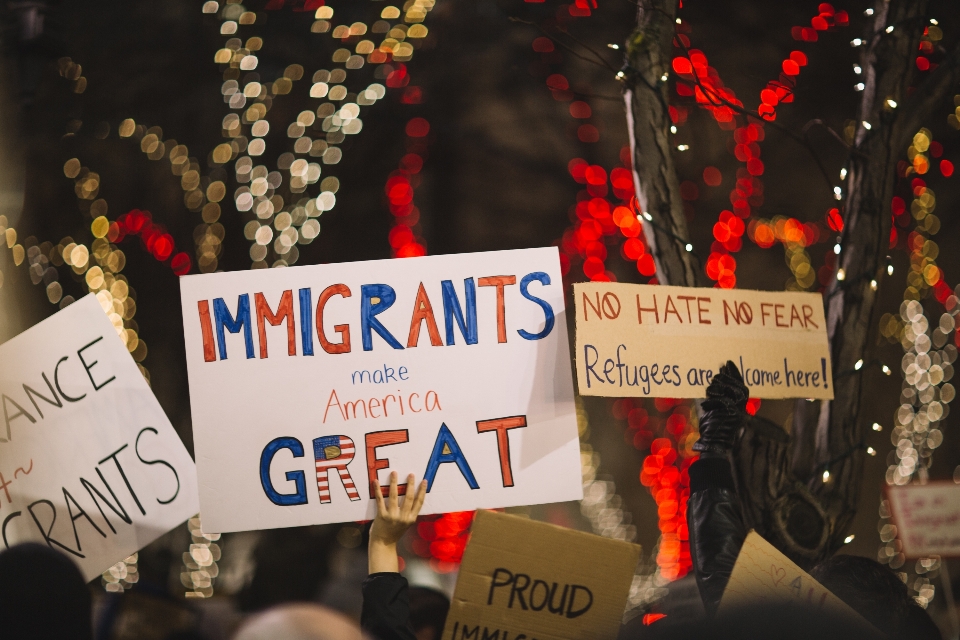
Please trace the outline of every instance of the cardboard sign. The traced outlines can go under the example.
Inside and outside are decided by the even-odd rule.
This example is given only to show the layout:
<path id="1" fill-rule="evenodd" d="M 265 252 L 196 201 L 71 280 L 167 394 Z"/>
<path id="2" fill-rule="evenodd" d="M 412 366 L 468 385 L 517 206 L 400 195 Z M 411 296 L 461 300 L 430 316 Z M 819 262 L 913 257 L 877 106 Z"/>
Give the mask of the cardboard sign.
<path id="1" fill-rule="evenodd" d="M 819 294 L 800 292 L 770 292 L 592 282 L 575 284 L 577 377 L 581 396 L 705 398 L 707 386 L 722 364 L 731 359 L 740 369 L 752 398 L 833 398 L 833 383 L 822 298 Z"/>
<path id="2" fill-rule="evenodd" d="M 94 294 L 87 296 L 0 346 L 0 395 L 5 423 L 0 430 L 0 517 L 4 547 L 27 541 L 44 543 L 76 560 L 88 581 L 198 512 L 195 465 Z"/>
<path id="3" fill-rule="evenodd" d="M 198 275 L 181 278 L 187 361 L 204 528 L 213 532 L 282 527 L 371 519 L 376 513 L 371 484 L 376 477 L 385 485 L 391 470 L 429 480 L 424 514 L 580 499 L 582 495 L 579 450 L 558 251 L 550 248 Z"/>
<path id="4" fill-rule="evenodd" d="M 516 516 L 479 510 L 474 521 L 469 542 L 465 550 L 453 598 L 442 636 L 442 640 L 462 640 L 487 638 L 552 640 L 571 639 L 611 640 L 617 637 L 630 588 L 641 551 L 639 546 Z"/>
<path id="5" fill-rule="evenodd" d="M 750 531 L 744 542 L 725 590 L 718 611 L 719 616 L 732 609 L 763 604 L 775 606 L 782 605 L 801 605 L 817 610 L 824 610 L 861 622 L 867 632 L 872 634 L 877 631 L 862 616 L 809 575 L 754 531 Z"/>
<path id="6" fill-rule="evenodd" d="M 924 485 L 913 484 L 887 487 L 887 493 L 894 523 L 906 557 L 915 558 L 934 556 L 960 557 L 960 485 L 950 482 L 935 482 Z"/>

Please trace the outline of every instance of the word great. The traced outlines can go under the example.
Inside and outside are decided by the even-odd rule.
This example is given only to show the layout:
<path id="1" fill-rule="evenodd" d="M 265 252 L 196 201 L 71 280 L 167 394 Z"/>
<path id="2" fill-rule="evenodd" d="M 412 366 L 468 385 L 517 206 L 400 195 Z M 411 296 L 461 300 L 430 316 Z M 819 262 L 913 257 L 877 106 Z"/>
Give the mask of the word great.
<path id="1" fill-rule="evenodd" d="M 356 446 L 353 439 L 344 435 L 327 435 L 312 440 L 319 500 L 322 505 L 331 503 L 329 473 L 336 470 L 349 501 L 360 501 L 357 485 L 348 467 L 356 456 Z M 287 449 L 294 459 L 305 457 L 304 445 L 299 439 L 287 436 L 271 440 L 262 451 L 259 468 L 262 489 L 270 501 L 279 506 L 294 506 L 308 504 L 305 472 L 301 470 L 285 471 L 285 479 L 295 485 L 293 493 L 280 493 L 271 481 L 271 467 L 278 452 Z M 427 493 L 432 490 L 437 472 L 442 464 L 454 463 L 470 488 L 474 491 L 480 487 L 463 451 L 447 425 L 442 423 L 423 475 L 428 484 Z M 514 429 L 527 427 L 526 416 L 520 415 L 476 422 L 477 433 L 495 433 L 503 487 L 513 487 L 514 483 L 508 431 Z M 374 482 L 379 471 L 389 467 L 389 458 L 378 458 L 377 449 L 409 442 L 409 430 L 403 429 L 368 433 L 363 436 L 366 457 L 367 485 L 370 489 L 370 499 L 375 498 Z M 404 495 L 406 486 L 399 486 L 399 494 Z"/>
<path id="2" fill-rule="evenodd" d="M 284 290 L 274 311 L 262 293 L 254 293 L 252 310 L 250 294 L 239 294 L 235 310 L 231 311 L 223 298 L 214 298 L 212 315 L 209 300 L 198 300 L 204 362 L 225 361 L 228 355 L 224 332 L 243 333 L 246 359 L 255 358 L 253 324 L 255 319 L 259 341 L 259 359 L 269 358 L 266 325 L 278 326 L 286 322 L 288 355 L 296 357 L 298 324 L 302 356 L 314 356 L 314 329 L 321 349 L 328 354 L 343 354 L 352 352 L 351 323 L 335 324 L 333 328 L 338 337 L 327 336 L 324 329 L 324 313 L 332 297 L 351 298 L 354 292 L 345 284 L 334 284 L 323 289 L 314 306 L 312 287 L 298 289 L 299 314 L 295 320 L 293 289 Z M 375 333 L 390 347 L 399 350 L 418 347 L 421 330 L 425 324 L 430 344 L 435 347 L 443 346 L 433 305 L 421 281 L 413 305 L 405 347 L 377 317 L 396 303 L 398 297 L 394 288 L 386 284 L 362 284 L 359 297 L 359 327 L 363 351 L 373 351 Z M 463 282 L 463 304 L 452 280 L 440 281 L 446 346 L 455 345 L 457 327 L 466 345 L 478 344 L 478 320 L 477 287 L 495 287 L 497 304 L 491 311 L 496 314 L 498 343 L 507 343 L 506 316 L 504 287 L 517 285 L 517 276 L 466 277 Z M 542 286 L 551 286 L 549 274 L 537 271 L 526 274 L 519 281 L 519 293 L 527 300 L 541 308 L 544 318 L 544 327 L 534 334 L 521 328 L 517 332 L 524 340 L 539 340 L 549 336 L 555 325 L 555 313 L 551 304 L 530 292 L 530 285 L 535 282 Z M 344 317 L 341 305 L 337 318 Z"/>

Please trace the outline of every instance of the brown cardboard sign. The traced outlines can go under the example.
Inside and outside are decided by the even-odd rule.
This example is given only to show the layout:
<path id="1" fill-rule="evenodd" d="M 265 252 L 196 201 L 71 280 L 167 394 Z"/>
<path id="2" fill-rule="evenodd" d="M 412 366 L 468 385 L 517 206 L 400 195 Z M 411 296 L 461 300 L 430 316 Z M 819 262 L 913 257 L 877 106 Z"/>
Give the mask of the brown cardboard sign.
<path id="1" fill-rule="evenodd" d="M 876 630 L 862 616 L 799 567 L 754 531 L 750 531 L 744 542 L 725 590 L 718 611 L 718 615 L 742 606 L 770 605 L 777 606 L 796 604 L 809 607 L 815 610 L 824 610 L 862 622 L 866 631 L 874 634 Z"/>
<path id="2" fill-rule="evenodd" d="M 465 550 L 455 591 L 443 634 L 443 640 L 599 640 L 616 638 L 640 553 L 639 546 L 516 516 L 488 511 L 478 511 L 472 527 L 470 540 Z"/>
<path id="3" fill-rule="evenodd" d="M 580 394 L 614 397 L 704 398 L 708 384 L 724 362 L 731 359 L 740 368 L 752 398 L 833 398 L 833 382 L 822 295 L 808 292 L 772 292 L 644 285 L 605 282 L 575 283 L 577 380 Z"/>
<path id="4" fill-rule="evenodd" d="M 894 524 L 897 528 L 897 535 L 903 546 L 903 554 L 910 559 L 932 556 L 942 556 L 955 557 L 960 556 L 960 485 L 949 481 L 920 485 L 916 484 L 887 487 L 887 492 Z"/>

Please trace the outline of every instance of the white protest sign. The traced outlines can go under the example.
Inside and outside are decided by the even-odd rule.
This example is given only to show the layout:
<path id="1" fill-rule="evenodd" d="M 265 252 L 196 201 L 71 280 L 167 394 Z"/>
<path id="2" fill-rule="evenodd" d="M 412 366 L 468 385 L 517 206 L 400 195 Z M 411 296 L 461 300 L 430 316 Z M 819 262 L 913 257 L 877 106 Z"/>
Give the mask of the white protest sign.
<path id="1" fill-rule="evenodd" d="M 195 465 L 95 296 L 89 295 L 0 346 L 0 396 L 5 424 L 0 429 L 0 526 L 5 547 L 28 541 L 45 543 L 75 559 L 88 581 L 198 512 Z"/>
<path id="2" fill-rule="evenodd" d="M 204 528 L 212 533 L 371 519 L 375 513 L 371 480 L 386 484 L 390 470 L 427 479 L 430 485 L 424 514 L 581 499 L 580 459 L 558 250 L 548 248 L 186 276 L 180 280 L 195 445 Z"/>
<path id="3" fill-rule="evenodd" d="M 580 394 L 616 397 L 650 397 L 703 398 L 713 376 L 728 359 L 738 365 L 752 398 L 833 398 L 833 382 L 822 295 L 808 292 L 775 292 L 591 282 L 575 284 L 577 378 Z"/>
<path id="4" fill-rule="evenodd" d="M 887 487 L 887 493 L 894 523 L 897 528 L 897 535 L 903 546 L 903 554 L 909 558 L 936 556 L 960 557 L 960 485 L 953 482 L 934 482 L 923 485 L 913 484 Z"/>

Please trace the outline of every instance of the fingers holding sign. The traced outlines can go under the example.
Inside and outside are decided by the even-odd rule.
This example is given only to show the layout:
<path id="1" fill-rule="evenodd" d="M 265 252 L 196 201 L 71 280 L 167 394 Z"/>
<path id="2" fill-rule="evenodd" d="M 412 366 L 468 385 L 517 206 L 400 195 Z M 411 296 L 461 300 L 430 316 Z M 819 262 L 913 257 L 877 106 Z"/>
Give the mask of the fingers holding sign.
<path id="1" fill-rule="evenodd" d="M 377 503 L 377 513 L 370 530 L 368 553 L 368 565 L 370 574 L 382 572 L 398 572 L 400 567 L 395 546 L 411 525 L 415 523 L 425 500 L 428 483 L 424 480 L 417 485 L 413 473 L 407 476 L 405 495 L 402 500 L 399 495 L 398 482 L 398 473 L 391 472 L 387 498 L 384 497 L 378 481 L 374 480 L 375 496 Z"/>

